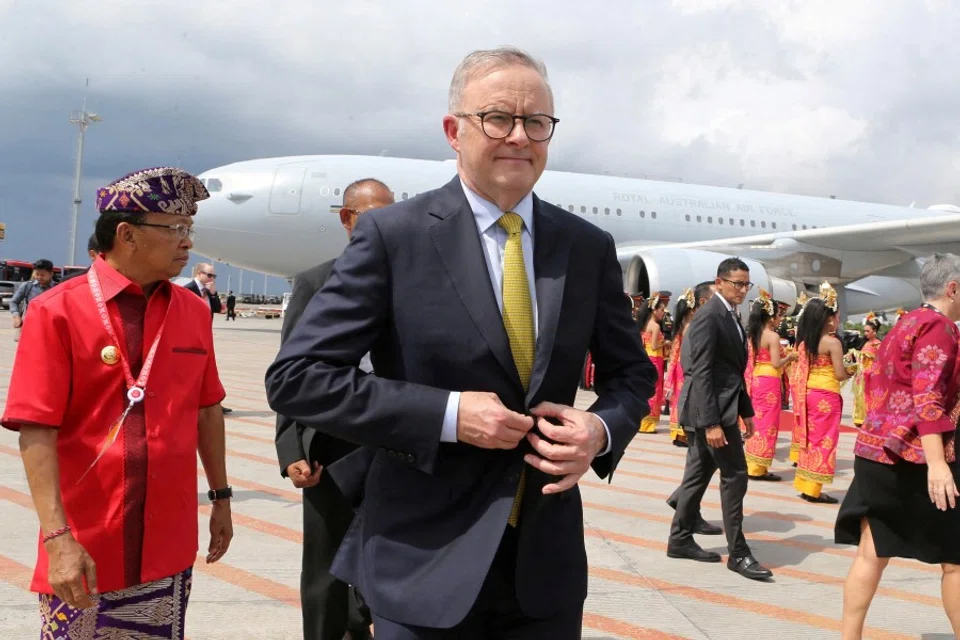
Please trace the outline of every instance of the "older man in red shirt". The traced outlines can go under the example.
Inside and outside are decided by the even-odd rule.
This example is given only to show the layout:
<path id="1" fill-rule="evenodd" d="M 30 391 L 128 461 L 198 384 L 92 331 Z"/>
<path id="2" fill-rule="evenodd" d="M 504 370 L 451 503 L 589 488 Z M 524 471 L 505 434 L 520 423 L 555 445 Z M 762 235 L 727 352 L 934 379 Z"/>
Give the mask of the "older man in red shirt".
<path id="1" fill-rule="evenodd" d="M 231 543 L 232 527 L 225 461 L 224 422 L 219 404 L 225 394 L 217 372 L 207 304 L 188 291 L 169 282 L 187 263 L 197 202 L 210 196 L 197 178 L 173 167 L 135 172 L 98 191 L 97 241 L 102 251 L 85 277 L 73 278 L 34 300 L 21 340 L 25 344 L 14 364 L 2 426 L 20 431 L 20 446 L 27 477 L 40 522 L 38 560 L 31 588 L 39 593 L 44 640 L 104 637 L 183 638 L 185 613 L 198 546 L 196 454 L 200 455 L 213 501 L 207 562 L 219 561 Z"/>

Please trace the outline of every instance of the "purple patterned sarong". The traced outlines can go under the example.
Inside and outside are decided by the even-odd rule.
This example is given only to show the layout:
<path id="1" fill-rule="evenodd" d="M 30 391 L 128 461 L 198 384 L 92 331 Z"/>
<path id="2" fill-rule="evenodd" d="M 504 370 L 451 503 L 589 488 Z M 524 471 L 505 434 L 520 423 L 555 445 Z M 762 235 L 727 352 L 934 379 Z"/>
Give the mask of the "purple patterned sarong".
<path id="1" fill-rule="evenodd" d="M 124 589 L 94 596 L 95 606 L 84 610 L 72 608 L 54 595 L 40 594 L 40 607 L 42 622 L 41 640 L 134 640 L 139 639 L 162 640 L 183 640 L 184 634 L 185 614 L 192 582 L 192 567 L 174 576 Z"/>

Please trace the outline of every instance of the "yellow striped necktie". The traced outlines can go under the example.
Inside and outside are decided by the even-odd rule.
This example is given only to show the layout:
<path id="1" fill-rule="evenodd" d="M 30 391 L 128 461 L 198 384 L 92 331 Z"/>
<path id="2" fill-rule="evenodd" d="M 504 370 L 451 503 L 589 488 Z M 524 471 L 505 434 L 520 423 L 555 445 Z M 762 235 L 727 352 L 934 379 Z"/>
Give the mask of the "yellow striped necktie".
<path id="1" fill-rule="evenodd" d="M 535 348 L 535 336 L 532 304 L 522 248 L 521 235 L 524 220 L 515 212 L 506 212 L 496 223 L 508 233 L 503 256 L 503 278 L 502 283 L 503 319 L 513 358 L 525 391 L 528 390 L 534 362 Z M 525 485 L 525 462 L 508 522 L 512 526 L 516 526 Z"/>

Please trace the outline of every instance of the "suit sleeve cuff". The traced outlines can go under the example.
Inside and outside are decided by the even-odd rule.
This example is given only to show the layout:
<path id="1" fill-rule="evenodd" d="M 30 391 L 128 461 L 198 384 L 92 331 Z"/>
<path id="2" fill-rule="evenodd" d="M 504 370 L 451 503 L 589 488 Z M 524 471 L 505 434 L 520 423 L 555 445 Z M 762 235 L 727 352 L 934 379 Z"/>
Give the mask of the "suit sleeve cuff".
<path id="1" fill-rule="evenodd" d="M 440 442 L 457 442 L 457 421 L 459 408 L 460 392 L 451 392 L 448 398 L 445 410 L 442 427 Z"/>
<path id="2" fill-rule="evenodd" d="M 611 451 L 612 447 L 612 442 L 611 433 L 609 428 L 605 421 L 597 414 L 593 414 L 596 415 L 601 422 L 605 430 L 606 434 L 606 447 L 597 456 L 602 456 L 607 454 Z"/>

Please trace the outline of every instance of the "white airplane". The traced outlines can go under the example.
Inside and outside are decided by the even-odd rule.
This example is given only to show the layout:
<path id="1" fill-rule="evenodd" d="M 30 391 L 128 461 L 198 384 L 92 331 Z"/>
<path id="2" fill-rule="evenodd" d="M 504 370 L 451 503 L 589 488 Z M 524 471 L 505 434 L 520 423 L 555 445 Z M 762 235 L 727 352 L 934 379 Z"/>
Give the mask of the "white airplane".
<path id="1" fill-rule="evenodd" d="M 787 304 L 794 304 L 800 290 L 815 292 L 823 280 L 837 285 L 843 316 L 919 305 L 920 259 L 937 251 L 960 252 L 960 207 L 939 204 L 925 210 L 903 207 L 737 189 L 545 170 L 535 188 L 538 196 L 594 223 L 614 236 L 624 274 L 624 290 L 630 293 L 673 292 L 673 305 L 682 290 L 715 276 L 717 264 L 726 257 L 739 256 L 750 266 L 751 280 Z M 199 176 L 212 195 L 200 205 L 194 250 L 212 260 L 286 278 L 340 254 L 348 241 L 338 217 L 343 188 L 358 178 L 374 177 L 389 185 L 398 201 L 446 184 L 456 173 L 455 160 L 437 161 L 373 156 L 317 155 L 248 160 L 209 170 Z"/>

